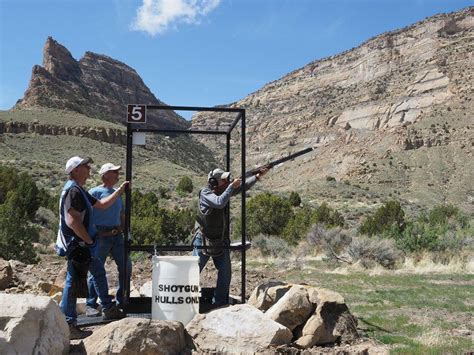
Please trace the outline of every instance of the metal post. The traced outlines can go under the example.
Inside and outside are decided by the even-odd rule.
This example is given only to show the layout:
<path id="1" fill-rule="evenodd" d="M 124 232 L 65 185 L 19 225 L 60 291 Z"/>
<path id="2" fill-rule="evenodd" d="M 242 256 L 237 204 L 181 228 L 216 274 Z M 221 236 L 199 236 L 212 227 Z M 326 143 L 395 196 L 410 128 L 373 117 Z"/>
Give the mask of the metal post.
<path id="1" fill-rule="evenodd" d="M 127 305 L 129 300 L 130 294 L 130 280 L 128 276 L 129 271 L 128 268 L 128 261 L 130 252 L 129 249 L 131 242 L 130 228 L 131 222 L 131 189 L 129 185 L 125 192 L 126 197 L 125 206 L 124 237 L 124 263 L 123 267 L 124 271 L 124 275 L 123 281 L 124 285 L 122 285 L 124 304 Z M 131 185 L 132 175 L 132 159 L 133 137 L 133 133 L 131 129 L 131 124 L 127 122 L 127 140 L 126 163 L 126 181 L 129 181 Z"/>
<path id="2" fill-rule="evenodd" d="M 241 302 L 244 303 L 246 302 L 246 240 L 246 196 L 245 185 L 241 192 L 242 196 L 241 209 L 241 222 L 242 250 L 241 255 L 242 259 L 241 274 Z M 246 124 L 245 109 L 241 109 L 241 174 L 243 178 L 243 183 L 245 183 L 246 161 L 246 153 L 245 136 Z"/>

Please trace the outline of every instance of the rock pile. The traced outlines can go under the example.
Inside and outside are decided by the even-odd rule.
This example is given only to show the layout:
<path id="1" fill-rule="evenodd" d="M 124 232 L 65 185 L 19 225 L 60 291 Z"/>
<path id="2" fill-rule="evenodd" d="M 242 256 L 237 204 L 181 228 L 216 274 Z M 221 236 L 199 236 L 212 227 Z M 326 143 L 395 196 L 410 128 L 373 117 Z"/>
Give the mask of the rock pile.
<path id="1" fill-rule="evenodd" d="M 329 290 L 303 285 L 294 285 L 273 281 L 261 285 L 255 289 L 250 298 L 249 303 L 220 308 L 206 314 L 198 314 L 185 328 L 182 323 L 174 321 L 161 321 L 142 318 L 128 318 L 108 324 L 98 329 L 84 341 L 84 348 L 87 354 L 113 353 L 122 354 L 134 353 L 147 354 L 174 354 L 193 351 L 209 353 L 252 353 L 272 351 L 279 347 L 298 349 L 308 349 L 318 345 L 335 344 L 353 344 L 359 337 L 356 329 L 357 321 L 350 313 L 341 295 Z M 69 329 L 64 317 L 56 303 L 49 297 L 24 294 L 5 294 L 0 294 L 0 353 L 40 353 L 55 354 L 66 353 L 69 349 Z"/>
<path id="2" fill-rule="evenodd" d="M 269 282 L 256 288 L 251 295 L 248 303 L 265 312 L 265 315 L 292 330 L 295 344 L 304 348 L 332 343 L 350 343 L 359 337 L 357 331 L 357 321 L 350 312 L 342 296 L 338 293 L 330 290 L 304 285 L 292 285 L 279 282 Z"/>

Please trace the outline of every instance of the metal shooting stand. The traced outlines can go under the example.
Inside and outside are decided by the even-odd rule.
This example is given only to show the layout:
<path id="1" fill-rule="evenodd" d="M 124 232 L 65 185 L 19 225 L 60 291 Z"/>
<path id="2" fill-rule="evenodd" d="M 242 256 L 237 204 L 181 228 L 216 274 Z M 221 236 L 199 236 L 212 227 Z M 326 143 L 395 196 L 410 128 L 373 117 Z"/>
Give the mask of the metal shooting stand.
<path id="1" fill-rule="evenodd" d="M 241 125 L 241 175 L 245 176 L 246 169 L 245 162 L 246 153 L 245 136 L 245 109 L 237 108 L 198 107 L 151 105 L 128 105 L 127 142 L 126 165 L 126 180 L 132 182 L 132 175 L 133 163 L 132 154 L 134 133 L 179 134 L 190 134 L 221 135 L 226 137 L 226 153 L 225 157 L 226 171 L 230 171 L 230 155 L 231 133 L 240 121 Z M 211 130 L 136 128 L 139 123 L 146 125 L 146 113 L 153 110 L 192 111 L 202 111 L 228 113 L 235 113 L 236 117 L 227 130 Z M 193 251 L 193 246 L 173 245 L 162 246 L 133 244 L 131 226 L 131 190 L 127 188 L 125 206 L 125 226 L 124 230 L 126 241 L 124 251 L 125 255 L 124 262 L 125 275 L 128 275 L 128 266 L 127 261 L 131 251 L 142 251 L 151 253 L 163 251 Z M 237 250 L 241 251 L 241 303 L 245 303 L 246 295 L 246 221 L 245 207 L 246 195 L 245 188 L 241 190 L 241 245 L 235 246 L 224 246 L 223 249 Z M 130 279 L 126 278 L 122 287 L 124 291 L 124 307 L 127 313 L 151 313 L 151 297 L 130 297 Z M 229 232 L 230 224 L 228 219 L 227 227 Z"/>

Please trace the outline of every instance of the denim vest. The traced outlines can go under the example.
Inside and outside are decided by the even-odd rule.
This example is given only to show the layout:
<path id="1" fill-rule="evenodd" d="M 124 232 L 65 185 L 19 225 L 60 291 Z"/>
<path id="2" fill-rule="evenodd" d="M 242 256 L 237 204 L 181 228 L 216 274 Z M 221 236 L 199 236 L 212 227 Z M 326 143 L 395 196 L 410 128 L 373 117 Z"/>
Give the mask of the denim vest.
<path id="1" fill-rule="evenodd" d="M 96 234 L 96 229 L 92 222 L 92 206 L 87 195 L 87 192 L 73 180 L 68 180 L 64 186 L 60 197 L 59 210 L 60 218 L 57 238 L 55 247 L 56 251 L 59 256 L 67 256 L 82 240 L 76 235 L 72 229 L 67 226 L 65 212 L 63 207 L 66 194 L 72 187 L 76 186 L 82 194 L 86 208 L 85 214 L 89 216 L 87 230 L 89 235 L 94 238 Z"/>

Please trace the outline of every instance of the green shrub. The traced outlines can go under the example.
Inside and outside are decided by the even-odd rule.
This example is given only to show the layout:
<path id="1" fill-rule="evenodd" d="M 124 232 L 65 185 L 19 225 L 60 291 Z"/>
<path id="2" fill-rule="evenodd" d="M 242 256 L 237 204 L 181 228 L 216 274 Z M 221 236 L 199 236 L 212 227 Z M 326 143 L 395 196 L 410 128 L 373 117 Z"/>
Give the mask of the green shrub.
<path id="1" fill-rule="evenodd" d="M 57 218 L 59 215 L 59 195 L 57 196 L 53 196 L 48 193 L 45 189 L 39 189 L 38 195 L 39 205 L 53 212 Z"/>
<path id="2" fill-rule="evenodd" d="M 26 218 L 30 220 L 34 218 L 36 211 L 40 205 L 40 195 L 39 190 L 31 177 L 25 173 L 18 173 L 15 169 L 7 167 L 0 166 L 0 203 L 4 203 L 9 192 L 14 191 L 18 192 L 18 196 L 16 199 L 19 214 L 22 218 Z"/>
<path id="3" fill-rule="evenodd" d="M 460 210 L 452 205 L 439 205 L 441 206 L 434 207 L 429 213 L 427 218 L 428 222 L 431 226 L 436 226 L 436 225 L 440 226 L 445 225 L 449 223 L 454 224 L 458 224 L 462 228 L 466 227 L 468 223 L 468 219 L 467 216 L 463 215 Z"/>
<path id="4" fill-rule="evenodd" d="M 171 198 L 170 194 L 170 190 L 167 188 L 163 186 L 161 186 L 158 188 L 158 192 L 161 198 L 165 199 L 169 199 Z"/>
<path id="5" fill-rule="evenodd" d="M 398 246 L 403 250 L 407 252 L 431 251 L 430 252 L 460 251 L 471 244 L 473 239 L 472 232 L 468 218 L 461 213 L 459 209 L 451 205 L 441 205 L 433 208 L 428 214 L 423 214 L 413 221 L 408 222 L 405 229 L 400 233 L 388 233 L 388 235 L 395 238 Z"/>
<path id="6" fill-rule="evenodd" d="M 269 193 L 264 193 L 251 198 L 247 205 L 247 233 L 253 236 L 260 234 L 273 235 L 280 235 L 288 222 L 293 216 L 293 212 L 288 200 Z"/>
<path id="7" fill-rule="evenodd" d="M 312 220 L 312 224 L 316 223 L 320 223 L 328 227 L 344 226 L 345 221 L 342 215 L 338 211 L 331 208 L 325 202 L 315 209 Z"/>
<path id="8" fill-rule="evenodd" d="M 193 227 L 195 219 L 195 212 L 187 208 L 181 209 L 170 209 L 160 208 L 158 198 L 154 193 L 150 192 L 143 194 L 136 190 L 132 192 L 132 209 L 131 224 L 133 243 L 138 244 L 174 245 L 185 242 L 188 238 Z"/>
<path id="9" fill-rule="evenodd" d="M 193 184 L 191 179 L 187 176 L 183 176 L 180 180 L 178 184 L 176 189 L 178 193 L 183 194 L 187 194 L 192 192 L 193 190 Z"/>
<path id="10" fill-rule="evenodd" d="M 385 203 L 384 205 L 377 209 L 373 215 L 367 217 L 362 224 L 359 230 L 360 233 L 370 236 L 377 234 L 382 234 L 390 230 L 392 233 L 399 234 L 404 229 L 405 223 L 405 214 L 399 202 L 391 200 Z"/>
<path id="11" fill-rule="evenodd" d="M 46 192 L 42 194 L 31 177 L 25 173 L 19 173 L 15 169 L 3 166 L 0 166 L 0 257 L 7 259 L 12 259 L 19 260 L 26 263 L 32 263 L 38 260 L 33 244 L 39 240 L 39 234 L 37 229 L 29 223 L 34 220 L 37 211 L 41 203 L 42 199 L 46 199 Z"/>
<path id="12" fill-rule="evenodd" d="M 165 237 L 162 231 L 162 220 L 157 217 L 140 217 L 132 216 L 131 219 L 132 241 L 133 244 L 160 245 L 165 245 L 166 241 Z"/>
<path id="13" fill-rule="evenodd" d="M 0 205 L 0 257 L 6 260 L 14 259 L 26 263 L 34 263 L 38 261 L 36 253 L 32 243 L 40 238 L 37 229 L 29 225 L 27 220 L 25 220 L 25 212 L 22 208 L 21 204 L 22 200 L 17 192 L 10 191 L 4 203 Z"/>
<path id="14" fill-rule="evenodd" d="M 143 194 L 137 190 L 133 190 L 131 198 L 131 206 L 132 216 L 141 217 L 150 217 L 148 216 L 154 217 L 159 215 L 159 202 L 158 198 L 154 193 L 150 192 Z"/>
<path id="15" fill-rule="evenodd" d="M 290 244 L 296 244 L 305 237 L 314 220 L 314 211 L 308 207 L 304 207 L 297 211 L 291 219 L 290 218 L 282 232 L 283 238 Z"/>
<path id="16" fill-rule="evenodd" d="M 292 191 L 289 196 L 288 200 L 289 200 L 291 206 L 296 207 L 300 206 L 301 202 L 302 202 L 300 197 L 298 193 L 293 191 Z"/>

